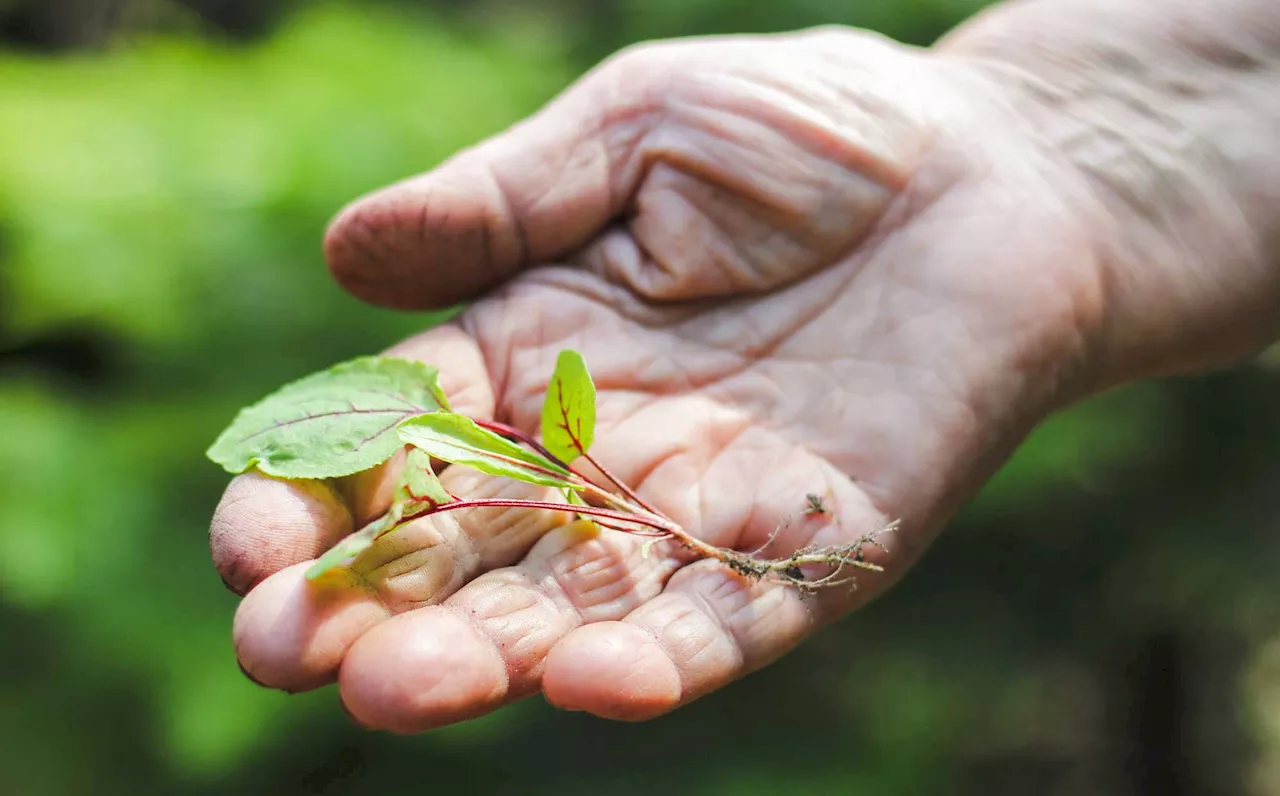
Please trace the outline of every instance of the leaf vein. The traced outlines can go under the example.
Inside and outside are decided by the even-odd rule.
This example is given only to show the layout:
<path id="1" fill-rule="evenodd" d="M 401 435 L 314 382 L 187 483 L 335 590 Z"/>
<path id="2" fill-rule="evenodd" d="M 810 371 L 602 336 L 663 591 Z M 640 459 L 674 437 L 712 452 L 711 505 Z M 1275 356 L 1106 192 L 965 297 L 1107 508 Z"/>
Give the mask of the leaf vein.
<path id="1" fill-rule="evenodd" d="M 402 419 L 415 413 L 398 408 L 378 409 L 354 409 L 338 410 L 313 414 L 284 421 L 275 421 L 270 425 L 238 440 L 243 443 L 263 434 L 300 423 L 330 417 L 344 416 L 350 414 L 385 414 L 392 413 L 396 414 Z M 398 420 L 390 424 L 387 428 L 393 427 Z"/>

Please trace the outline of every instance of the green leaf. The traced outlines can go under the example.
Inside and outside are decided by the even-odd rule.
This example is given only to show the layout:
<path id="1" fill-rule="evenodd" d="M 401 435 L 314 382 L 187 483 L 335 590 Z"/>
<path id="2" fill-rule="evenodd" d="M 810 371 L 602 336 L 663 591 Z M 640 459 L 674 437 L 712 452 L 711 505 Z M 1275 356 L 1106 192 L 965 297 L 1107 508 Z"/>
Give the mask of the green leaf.
<path id="1" fill-rule="evenodd" d="M 563 350 L 558 355 L 556 367 L 546 393 L 541 420 L 542 444 L 557 458 L 569 463 L 586 453 L 593 441 L 596 416 L 596 391 L 582 355 L 574 350 Z"/>
<path id="2" fill-rule="evenodd" d="M 376 539 L 387 527 L 384 517 L 343 539 L 321 556 L 306 570 L 305 577 L 309 580 L 315 580 L 333 570 L 349 567 L 359 555 L 371 546 Z"/>
<path id="3" fill-rule="evenodd" d="M 414 447 L 409 451 L 394 498 L 393 512 L 399 507 L 397 518 L 413 513 L 422 508 L 438 506 L 454 501 L 454 497 L 445 489 L 431 467 L 431 457 L 424 450 Z"/>
<path id="4" fill-rule="evenodd" d="M 232 473 L 241 473 L 255 466 L 265 473 L 284 478 L 329 478 L 361 472 L 385 461 L 401 447 L 395 427 L 407 418 L 424 413 L 448 411 L 448 403 L 438 383 L 438 369 L 423 363 L 394 358 L 361 357 L 294 381 L 241 412 L 207 452 L 208 457 Z"/>
<path id="5" fill-rule="evenodd" d="M 580 506 L 584 506 L 588 505 L 578 492 L 572 489 L 564 489 L 563 492 L 566 502 L 571 505 Z M 576 519 L 583 520 L 594 523 L 594 518 L 590 515 L 584 514 L 576 511 L 574 515 Z"/>
<path id="6" fill-rule="evenodd" d="M 404 421 L 399 427 L 400 440 L 424 451 L 437 459 L 469 466 L 490 474 L 509 477 L 530 483 L 558 487 L 581 488 L 571 479 L 568 471 L 547 459 L 477 425 L 469 418 L 453 413 L 422 414 Z"/>
<path id="7" fill-rule="evenodd" d="M 348 566 L 380 537 L 394 531 L 405 524 L 404 517 L 411 517 L 421 511 L 452 502 L 454 498 L 443 486 L 432 469 L 430 456 L 421 450 L 414 448 L 408 453 L 392 503 L 386 514 L 341 541 L 319 558 L 306 572 L 307 579 L 314 580 L 332 570 Z"/>

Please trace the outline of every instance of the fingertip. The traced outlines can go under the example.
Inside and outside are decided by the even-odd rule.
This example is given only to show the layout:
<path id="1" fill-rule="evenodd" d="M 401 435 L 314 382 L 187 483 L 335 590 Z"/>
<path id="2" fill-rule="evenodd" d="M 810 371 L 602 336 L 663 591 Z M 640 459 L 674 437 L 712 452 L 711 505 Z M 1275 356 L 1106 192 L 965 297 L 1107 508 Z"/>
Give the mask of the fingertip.
<path id="1" fill-rule="evenodd" d="M 312 583 L 304 576 L 310 562 L 304 562 L 270 576 L 248 594 L 237 610 L 233 626 L 233 639 L 238 661 L 246 676 L 260 685 L 292 692 L 311 690 L 333 682 L 343 657 L 356 639 L 387 616 L 385 610 L 364 591 L 341 583 Z"/>
<path id="2" fill-rule="evenodd" d="M 399 182 L 351 202 L 334 217 L 325 233 L 323 249 L 332 276 L 347 292 L 368 303 L 401 310 L 445 309 L 495 284 L 521 264 L 524 256 L 490 191 L 476 189 L 486 184 L 484 176 L 451 161 L 435 171 Z"/>
<path id="3" fill-rule="evenodd" d="M 402 614 L 375 627 L 356 642 L 343 662 L 338 677 L 344 709 L 362 726 L 403 734 L 417 733 L 481 715 L 501 706 L 507 691 L 507 670 L 496 649 L 464 618 L 444 607 L 432 606 Z"/>
<path id="4" fill-rule="evenodd" d="M 678 705 L 681 698 L 680 676 L 673 662 L 654 638 L 642 628 L 622 622 L 601 622 L 579 628 L 553 647 L 548 655 L 543 680 L 544 695 L 548 702 L 561 709 L 589 712 L 600 717 L 625 721 L 641 721 L 662 715 Z"/>
<path id="5" fill-rule="evenodd" d="M 642 171 L 636 153 L 661 102 L 662 81 L 652 77 L 662 59 L 632 59 L 630 90 L 619 96 L 615 89 L 622 73 L 616 65 L 585 78 L 532 118 L 447 160 L 432 171 L 383 188 L 348 205 L 330 222 L 323 248 L 333 276 L 348 292 L 370 303 L 401 309 L 445 309 L 495 286 L 526 265 L 555 259 L 581 247 L 621 211 Z"/>
<path id="6" fill-rule="evenodd" d="M 290 565 L 314 558 L 352 529 L 352 519 L 345 505 L 328 485 L 319 481 L 287 481 L 274 479 L 255 471 L 240 475 L 232 480 L 214 512 L 210 527 L 210 551 L 215 565 L 227 588 L 243 596 L 269 576 Z"/>
<path id="7" fill-rule="evenodd" d="M 330 222 L 323 237 L 323 252 L 331 274 L 341 287 L 359 299 L 372 303 L 385 305 L 396 298 L 394 292 L 387 290 L 384 284 L 388 276 L 385 271 L 396 268 L 395 258 L 398 254 L 385 233 L 386 228 L 395 224 L 395 203 L 387 196 L 397 189 L 396 185 L 360 198 L 343 207 Z"/>

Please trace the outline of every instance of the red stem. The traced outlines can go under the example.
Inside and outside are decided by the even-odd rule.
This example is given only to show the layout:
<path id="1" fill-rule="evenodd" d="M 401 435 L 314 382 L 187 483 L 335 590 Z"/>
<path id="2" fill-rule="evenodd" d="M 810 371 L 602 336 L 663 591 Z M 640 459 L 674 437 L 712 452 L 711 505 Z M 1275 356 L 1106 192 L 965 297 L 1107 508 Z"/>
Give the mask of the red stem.
<path id="1" fill-rule="evenodd" d="M 529 435 L 512 426 L 495 421 L 480 420 L 472 418 L 476 425 L 502 436 L 524 443 L 555 464 L 582 477 L 581 474 L 573 470 L 570 465 L 557 457 Z"/>
<path id="2" fill-rule="evenodd" d="M 562 461 L 529 435 L 514 427 L 499 422 L 473 419 L 476 424 L 493 432 L 526 444 L 551 461 L 578 476 L 585 481 L 591 482 L 581 471 Z M 635 491 L 617 477 L 600 462 L 588 453 L 583 453 L 583 457 L 591 464 L 616 488 L 626 497 L 645 510 L 659 517 L 667 519 L 663 514 L 641 498 Z"/>
<path id="3" fill-rule="evenodd" d="M 589 456 L 585 456 L 597 469 L 648 515 L 632 511 L 619 511 L 591 506 L 516 499 L 484 499 L 464 500 L 442 505 L 406 518 L 405 521 L 449 510 L 476 507 L 524 507 L 575 513 L 645 526 L 665 534 L 690 549 L 706 557 L 722 558 L 721 550 L 688 534 L 674 521 L 651 508 L 630 489 Z M 527 445 L 555 464 L 567 470 L 579 478 L 590 488 L 607 498 L 614 497 L 595 484 L 592 480 L 553 454 L 523 431 L 500 422 L 473 419 L 474 423 L 492 432 Z M 636 532 L 643 536 L 653 535 L 643 532 Z"/>
<path id="4" fill-rule="evenodd" d="M 671 534 L 682 530 L 662 518 L 633 514 L 585 505 L 519 499 L 484 498 L 470 499 L 436 505 L 401 518 L 401 522 L 407 522 L 442 512 L 470 508 L 493 507 L 513 507 L 550 510 L 581 514 L 641 525 Z"/>
<path id="5" fill-rule="evenodd" d="M 604 528 L 637 536 L 660 539 L 667 538 L 671 538 L 671 534 L 665 530 L 660 532 L 647 529 L 642 529 L 630 528 L 605 521 L 597 517 L 593 519 L 596 524 Z"/>
<path id="6" fill-rule="evenodd" d="M 634 490 L 615 476 L 600 462 L 588 453 L 583 453 L 584 458 L 597 469 L 600 473 L 629 499 L 650 513 L 665 518 L 663 514 L 641 498 Z"/>

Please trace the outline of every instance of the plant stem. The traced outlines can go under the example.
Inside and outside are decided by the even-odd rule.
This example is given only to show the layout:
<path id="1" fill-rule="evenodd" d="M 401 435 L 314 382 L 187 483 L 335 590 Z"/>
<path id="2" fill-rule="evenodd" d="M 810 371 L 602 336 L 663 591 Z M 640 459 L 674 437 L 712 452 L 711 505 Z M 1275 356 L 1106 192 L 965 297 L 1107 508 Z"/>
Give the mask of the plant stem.
<path id="1" fill-rule="evenodd" d="M 793 585 L 805 589 L 844 583 L 850 579 L 832 580 L 847 566 L 882 572 L 881 566 L 861 560 L 861 547 L 863 543 L 877 545 L 874 534 L 851 545 L 797 551 L 787 558 L 772 560 L 755 559 L 754 555 L 714 546 L 691 535 L 677 523 L 648 504 L 630 487 L 615 476 L 601 463 L 584 451 L 582 455 L 621 495 L 608 491 L 579 470 L 559 458 L 525 432 L 503 423 L 472 418 L 477 425 L 491 432 L 526 445 L 547 459 L 549 463 L 569 474 L 568 481 L 604 503 L 607 508 L 585 504 L 506 498 L 456 499 L 450 503 L 433 504 L 417 512 L 401 517 L 397 525 L 443 512 L 470 508 L 507 507 L 549 510 L 592 517 L 599 526 L 656 541 L 667 539 L 678 543 L 699 557 L 715 559 L 742 575 L 759 578 L 772 574 Z M 800 565 L 820 564 L 832 567 L 831 574 L 809 582 L 801 575 L 793 574 Z M 896 522 L 882 530 L 889 531 L 896 528 Z M 562 477 L 564 473 L 550 473 Z"/>
<path id="2" fill-rule="evenodd" d="M 436 505 L 402 517 L 399 524 L 405 523 L 443 512 L 472 508 L 497 507 L 512 507 L 549 510 L 598 517 L 616 522 L 632 523 L 656 530 L 703 557 L 727 560 L 730 552 L 709 544 L 690 535 L 681 527 L 671 520 L 644 512 L 626 512 L 586 505 L 519 499 L 491 498 L 461 500 Z M 605 526 L 624 532 L 630 532 L 612 525 Z M 648 536 L 653 535 L 645 532 L 639 532 L 635 535 Z"/>
<path id="3" fill-rule="evenodd" d="M 616 488 L 637 505 L 652 514 L 665 518 L 665 516 L 641 498 L 632 488 L 615 476 L 599 461 L 588 453 L 583 453 L 584 458 L 592 465 Z"/>
<path id="4" fill-rule="evenodd" d="M 652 530 L 647 527 L 644 529 L 630 528 L 607 521 L 601 519 L 597 517 L 591 520 L 596 524 L 604 528 L 624 533 L 651 538 L 658 539 L 671 538 L 669 531 L 658 531 Z"/>
<path id="5" fill-rule="evenodd" d="M 587 505 L 521 499 L 495 498 L 462 499 L 454 502 L 433 505 L 418 512 L 405 515 L 399 522 L 403 523 L 444 512 L 472 508 L 497 507 L 512 507 L 551 510 L 572 513 L 577 513 L 641 525 L 676 536 L 685 536 L 683 530 L 673 523 L 664 519 L 643 514 L 635 514 Z"/>
<path id="6" fill-rule="evenodd" d="M 627 485 L 615 476 L 601 463 L 588 453 L 583 455 L 600 473 L 634 505 L 630 505 L 597 485 L 581 471 L 557 457 L 528 434 L 512 426 L 495 421 L 472 419 L 477 425 L 492 432 L 527 445 L 550 461 L 577 476 L 586 486 L 589 492 L 621 509 L 633 511 L 642 510 L 660 518 L 669 519 L 642 499 Z"/>
<path id="7" fill-rule="evenodd" d="M 470 418 L 480 427 L 502 436 L 525 444 L 555 464 L 570 472 L 574 472 L 585 480 L 581 473 L 577 473 L 569 464 L 563 461 L 526 433 L 512 426 L 500 422 Z"/>

